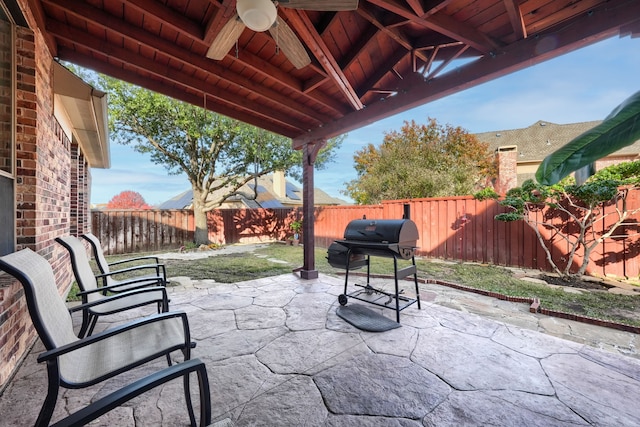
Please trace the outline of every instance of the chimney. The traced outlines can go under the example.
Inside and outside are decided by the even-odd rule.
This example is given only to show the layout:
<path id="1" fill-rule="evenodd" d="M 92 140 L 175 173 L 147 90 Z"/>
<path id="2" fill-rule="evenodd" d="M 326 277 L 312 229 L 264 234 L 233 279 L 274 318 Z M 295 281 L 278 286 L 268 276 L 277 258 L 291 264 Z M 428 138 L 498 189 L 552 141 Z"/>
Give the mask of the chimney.
<path id="1" fill-rule="evenodd" d="M 496 151 L 498 166 L 498 178 L 495 187 L 495 191 L 499 194 L 505 194 L 508 190 L 517 186 L 517 146 L 513 145 L 514 146 L 505 146 L 499 147 Z"/>
<path id="2" fill-rule="evenodd" d="M 286 183 L 284 171 L 274 171 L 273 176 L 273 191 L 277 197 L 282 198 L 282 199 L 286 197 Z"/>

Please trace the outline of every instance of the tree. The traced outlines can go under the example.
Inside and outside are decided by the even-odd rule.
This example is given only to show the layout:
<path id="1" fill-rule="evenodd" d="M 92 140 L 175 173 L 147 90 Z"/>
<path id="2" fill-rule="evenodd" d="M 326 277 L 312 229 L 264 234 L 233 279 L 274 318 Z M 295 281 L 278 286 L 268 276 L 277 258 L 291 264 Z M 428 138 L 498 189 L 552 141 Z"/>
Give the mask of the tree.
<path id="1" fill-rule="evenodd" d="M 290 139 L 257 128 L 238 121 L 142 88 L 105 76 L 101 75 L 98 85 L 109 94 L 109 123 L 112 136 L 119 143 L 132 146 L 138 152 L 148 154 L 153 162 L 164 166 L 170 174 L 185 173 L 193 191 L 193 206 L 195 221 L 195 242 L 199 244 L 208 243 L 207 212 L 219 206 L 228 198 L 236 194 L 241 187 L 257 177 L 279 170 L 285 171 L 288 176 L 300 179 L 302 174 L 302 153 L 293 149 Z M 345 138 L 335 138 L 328 141 L 326 147 L 317 155 L 316 168 L 321 169 L 334 159 L 336 150 Z"/>
<path id="2" fill-rule="evenodd" d="M 505 222 L 523 220 L 535 233 L 539 242 L 546 253 L 547 260 L 557 274 L 566 277 L 584 274 L 589 263 L 591 254 L 596 247 L 608 238 L 629 237 L 638 233 L 625 234 L 630 230 L 624 225 L 632 225 L 631 229 L 635 229 L 635 221 L 629 224 L 629 219 L 640 211 L 640 208 L 629 209 L 627 201 L 630 190 L 640 188 L 640 161 L 617 164 L 603 169 L 592 176 L 582 185 L 576 185 L 574 177 L 567 177 L 555 185 L 543 185 L 530 180 L 525 181 L 522 186 L 509 190 L 504 199 L 498 202 L 508 208 L 508 212 L 496 215 L 495 219 Z M 551 248 L 560 242 L 569 250 L 563 258 L 566 262 L 565 266 L 559 265 L 552 257 Z M 486 189 L 474 195 L 479 200 L 499 197 L 494 191 Z M 581 247 L 583 258 L 580 266 L 575 270 L 575 257 Z"/>
<path id="3" fill-rule="evenodd" d="M 495 176 L 496 170 L 495 162 L 486 144 L 479 142 L 474 135 L 468 133 L 460 127 L 444 126 L 439 125 L 436 120 L 430 118 L 427 125 L 418 125 L 413 121 L 405 122 L 400 132 L 394 131 L 385 134 L 384 140 L 379 147 L 369 144 L 354 155 L 357 178 L 349 182 L 344 193 L 360 204 L 369 204 L 378 203 L 383 200 L 413 198 L 448 196 L 470 194 Z"/>
<path id="4" fill-rule="evenodd" d="M 107 204 L 107 209 L 149 209 L 151 208 L 145 201 L 142 195 L 137 192 L 127 190 L 120 193 L 114 196 Z"/>

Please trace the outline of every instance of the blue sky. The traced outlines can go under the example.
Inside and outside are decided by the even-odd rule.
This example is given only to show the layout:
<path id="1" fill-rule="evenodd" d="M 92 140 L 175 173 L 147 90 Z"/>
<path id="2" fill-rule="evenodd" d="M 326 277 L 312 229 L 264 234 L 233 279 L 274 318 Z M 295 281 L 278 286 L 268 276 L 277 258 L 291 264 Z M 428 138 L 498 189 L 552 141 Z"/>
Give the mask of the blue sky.
<path id="1" fill-rule="evenodd" d="M 541 120 L 561 124 L 604 119 L 619 103 L 640 89 L 640 39 L 622 38 L 615 37 L 512 74 L 497 79 L 383 120 L 349 133 L 338 154 L 336 162 L 323 171 L 316 171 L 314 185 L 333 196 L 350 200 L 339 192 L 345 188 L 345 183 L 357 177 L 353 165 L 353 154 L 367 143 L 380 144 L 386 131 L 399 130 L 404 121 L 414 120 L 419 123 L 425 123 L 428 117 L 436 118 L 439 123 L 462 127 L 473 133 L 522 128 Z M 92 169 L 92 203 L 105 203 L 121 191 L 130 190 L 140 193 L 148 204 L 158 204 L 190 188 L 185 175 L 170 176 L 163 167 L 152 163 L 148 157 L 134 152 L 130 147 L 111 142 L 111 169 Z"/>

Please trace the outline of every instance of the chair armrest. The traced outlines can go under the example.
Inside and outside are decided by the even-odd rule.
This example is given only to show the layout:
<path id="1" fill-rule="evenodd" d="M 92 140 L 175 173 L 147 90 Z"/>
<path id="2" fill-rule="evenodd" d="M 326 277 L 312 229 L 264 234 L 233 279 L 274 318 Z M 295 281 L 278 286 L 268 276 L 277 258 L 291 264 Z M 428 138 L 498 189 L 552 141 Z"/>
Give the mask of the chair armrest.
<path id="1" fill-rule="evenodd" d="M 79 291 L 76 295 L 81 296 L 86 296 L 93 293 L 100 293 L 105 294 L 109 291 L 114 290 L 114 294 L 117 289 L 132 283 L 155 281 L 162 285 L 163 279 L 158 277 L 151 278 L 147 277 L 146 279 L 132 279 L 131 282 L 127 281 L 123 281 L 122 283 L 116 285 L 104 286 L 99 287 L 95 289 L 87 290 L 83 291 Z M 153 288 L 154 285 L 150 285 L 142 288 L 135 288 L 138 289 Z M 119 291 L 122 293 L 127 291 Z M 133 290 L 132 288 L 128 290 Z"/>
<path id="2" fill-rule="evenodd" d="M 164 271 L 163 272 L 163 277 L 166 277 L 166 272 L 164 264 L 147 264 L 143 265 L 134 266 L 113 271 L 111 271 L 108 273 L 101 274 L 95 277 L 110 276 L 131 272 L 139 270 L 144 270 L 151 269 L 155 270 L 157 275 L 160 276 L 160 270 Z"/>
<path id="3" fill-rule="evenodd" d="M 145 260 L 154 260 L 156 264 L 159 264 L 159 257 L 155 256 L 140 256 L 142 257 L 129 258 L 124 260 L 114 261 L 107 264 L 110 266 L 117 265 L 136 261 Z"/>
<path id="4" fill-rule="evenodd" d="M 132 295 L 154 291 L 155 292 L 162 292 L 162 300 L 168 300 L 167 292 L 165 287 L 155 286 L 157 287 L 151 287 L 139 288 L 123 292 L 117 293 L 96 301 L 88 302 L 71 307 L 68 311 L 71 313 L 79 311 L 115 300 L 128 297 Z M 77 294 L 83 296 L 95 292 L 102 292 L 102 289 L 95 289 L 88 291 L 80 292 Z"/>
<path id="5" fill-rule="evenodd" d="M 131 330 L 155 323 L 160 322 L 166 322 L 179 317 L 182 321 L 184 337 L 184 344 L 173 349 L 160 352 L 160 356 L 171 351 L 184 348 L 188 352 L 191 347 L 191 344 L 187 313 L 180 311 L 155 314 L 118 326 L 111 328 L 99 333 L 78 340 L 73 342 L 42 353 L 38 356 L 37 361 L 39 363 L 55 359 L 63 355 L 93 344 L 110 339 Z"/>
<path id="6" fill-rule="evenodd" d="M 100 274 L 95 276 L 96 280 L 103 279 L 103 286 L 99 286 L 98 290 L 104 292 L 108 290 L 115 290 L 120 287 L 126 286 L 131 284 L 149 282 L 153 281 L 157 283 L 162 286 L 166 285 L 166 281 L 163 277 L 158 275 L 153 277 L 148 276 L 144 277 L 134 277 L 126 279 L 119 280 L 120 284 L 107 286 L 106 283 L 107 283 L 106 278 L 113 275 L 113 273 L 109 273 L 105 274 Z"/>

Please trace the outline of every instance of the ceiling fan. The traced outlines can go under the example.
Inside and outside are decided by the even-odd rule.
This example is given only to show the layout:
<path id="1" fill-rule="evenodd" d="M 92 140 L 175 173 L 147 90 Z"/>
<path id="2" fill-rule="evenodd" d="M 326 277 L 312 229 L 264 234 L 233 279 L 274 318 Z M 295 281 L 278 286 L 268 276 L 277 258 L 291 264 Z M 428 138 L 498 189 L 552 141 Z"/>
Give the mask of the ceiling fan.
<path id="1" fill-rule="evenodd" d="M 223 59 L 236 42 L 246 27 L 254 31 L 261 32 L 268 31 L 284 54 L 296 68 L 301 69 L 311 62 L 305 48 L 296 35 L 286 22 L 278 16 L 276 6 L 303 10 L 326 11 L 339 11 L 356 10 L 358 6 L 358 0 L 282 0 L 275 2 L 271 0 L 237 0 L 236 7 L 237 13 L 223 26 L 210 47 L 206 55 L 210 59 L 219 60 Z"/>

